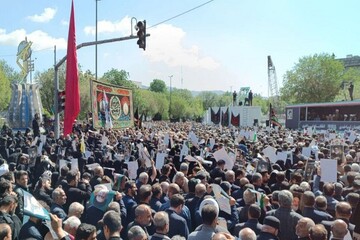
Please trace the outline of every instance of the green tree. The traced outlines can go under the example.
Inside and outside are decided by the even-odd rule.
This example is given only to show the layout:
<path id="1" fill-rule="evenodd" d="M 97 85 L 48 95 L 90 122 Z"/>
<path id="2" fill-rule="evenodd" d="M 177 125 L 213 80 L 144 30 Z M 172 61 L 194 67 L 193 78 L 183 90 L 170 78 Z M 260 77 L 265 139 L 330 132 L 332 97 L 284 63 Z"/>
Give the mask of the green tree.
<path id="1" fill-rule="evenodd" d="M 149 90 L 155 92 L 159 92 L 164 93 L 168 90 L 167 89 L 166 85 L 164 81 L 159 79 L 155 79 L 150 83 L 150 87 Z"/>
<path id="2" fill-rule="evenodd" d="M 335 99 L 335 100 L 339 101 L 346 100 L 350 100 L 348 88 L 351 81 L 355 87 L 354 86 L 354 91 L 353 93 L 354 99 L 359 98 L 360 98 L 360 88 L 358 87 L 360 83 L 360 69 L 358 68 L 347 68 L 345 72 L 342 79 L 343 80 L 345 84 L 343 89 L 339 87 L 340 90 L 338 94 Z"/>
<path id="3" fill-rule="evenodd" d="M 109 83 L 114 85 L 119 86 L 130 88 L 136 88 L 136 85 L 132 82 L 129 80 L 130 76 L 129 73 L 124 70 L 120 70 L 112 68 L 112 69 L 106 72 L 101 78 L 102 81 L 105 81 Z"/>
<path id="4" fill-rule="evenodd" d="M 10 82 L 8 78 L 2 68 L 0 68 L 0 107 L 0 111 L 1 111 L 5 110 L 8 106 L 10 101 L 11 88 L 10 87 Z"/>
<path id="5" fill-rule="evenodd" d="M 49 68 L 49 69 L 43 72 L 36 72 L 35 74 L 35 78 L 37 82 L 41 86 L 40 91 L 40 95 L 43 107 L 47 113 L 48 112 L 54 114 L 54 70 L 53 68 Z M 65 64 L 64 64 L 59 68 L 58 73 L 59 89 L 61 90 L 65 90 Z"/>
<path id="6" fill-rule="evenodd" d="M 90 81 L 95 78 L 94 74 L 89 70 L 85 72 L 80 71 L 79 74 L 79 81 L 80 97 L 80 101 L 81 111 L 78 118 L 81 119 L 85 119 L 87 115 L 87 113 L 91 111 L 91 105 L 90 86 Z"/>
<path id="7" fill-rule="evenodd" d="M 20 73 L 15 71 L 14 68 L 13 68 L 7 64 L 7 62 L 3 60 L 0 60 L 0 67 L 10 82 L 19 82 L 20 80 Z"/>
<path id="8" fill-rule="evenodd" d="M 262 114 L 267 115 L 269 111 L 269 101 L 268 99 L 263 97 L 259 94 L 254 93 L 253 96 L 253 106 L 260 106 L 261 108 L 261 110 Z"/>
<path id="9" fill-rule="evenodd" d="M 333 101 L 338 93 L 340 84 L 343 76 L 344 70 L 343 64 L 335 59 L 334 56 L 327 54 L 316 54 L 314 55 L 301 58 L 298 63 L 296 63 L 292 70 L 286 72 L 283 83 L 283 87 L 281 90 L 281 95 L 282 99 L 289 103 L 298 103 L 321 102 Z"/>
<path id="10" fill-rule="evenodd" d="M 231 106 L 232 104 L 233 96 L 231 92 L 226 92 L 220 95 L 217 95 L 217 106 Z"/>
<path id="11" fill-rule="evenodd" d="M 212 107 L 216 106 L 217 102 L 217 94 L 213 92 L 209 91 L 203 91 L 197 96 L 202 100 L 203 104 L 203 109 L 206 110 Z"/>

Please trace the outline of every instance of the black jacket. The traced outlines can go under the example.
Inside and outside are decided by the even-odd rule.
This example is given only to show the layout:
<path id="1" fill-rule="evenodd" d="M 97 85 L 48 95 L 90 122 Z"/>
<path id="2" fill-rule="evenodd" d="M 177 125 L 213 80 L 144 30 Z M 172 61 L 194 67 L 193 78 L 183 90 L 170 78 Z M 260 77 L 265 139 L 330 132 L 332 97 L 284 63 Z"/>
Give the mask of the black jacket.
<path id="1" fill-rule="evenodd" d="M 280 239 L 276 236 L 272 234 L 266 232 L 262 232 L 257 236 L 257 240 L 277 240 Z"/>

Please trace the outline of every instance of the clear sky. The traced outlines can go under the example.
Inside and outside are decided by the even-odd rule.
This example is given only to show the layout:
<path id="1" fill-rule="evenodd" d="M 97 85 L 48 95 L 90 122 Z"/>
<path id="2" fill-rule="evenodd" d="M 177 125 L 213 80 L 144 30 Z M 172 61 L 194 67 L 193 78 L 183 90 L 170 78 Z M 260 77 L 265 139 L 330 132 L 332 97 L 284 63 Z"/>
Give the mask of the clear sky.
<path id="1" fill-rule="evenodd" d="M 162 24 L 157 24 L 202 4 L 209 0 L 102 0 L 98 2 L 98 40 L 129 36 L 131 31 L 130 18 L 135 17 L 139 20 L 146 20 L 149 35 L 146 52 L 138 48 L 135 39 L 98 46 L 98 76 L 112 68 L 123 69 L 129 72 L 131 80 L 139 81 L 148 86 L 153 79 L 162 79 L 169 86 L 169 76 L 173 74 L 172 83 L 173 87 L 195 90 L 220 90 L 229 91 L 249 86 L 256 93 L 268 96 L 267 56 L 270 55 L 276 68 L 278 83 L 281 87 L 284 73 L 292 68 L 299 58 L 317 53 L 333 53 L 340 59 L 349 54 L 359 55 L 360 49 L 360 1 L 352 0 L 214 0 L 203 6 Z M 0 18 L 0 57 L 17 70 L 16 60 L 17 46 L 26 36 L 33 44 L 33 59 L 35 58 L 35 71 L 43 71 L 54 66 L 54 56 L 53 45 L 57 46 L 57 60 L 61 59 L 66 53 L 71 0 L 12 0 L 2 2 Z M 95 0 L 74 0 L 77 44 L 95 40 Z M 95 47 L 88 47 L 78 50 L 78 61 L 83 70 L 89 70 L 95 74 Z"/>

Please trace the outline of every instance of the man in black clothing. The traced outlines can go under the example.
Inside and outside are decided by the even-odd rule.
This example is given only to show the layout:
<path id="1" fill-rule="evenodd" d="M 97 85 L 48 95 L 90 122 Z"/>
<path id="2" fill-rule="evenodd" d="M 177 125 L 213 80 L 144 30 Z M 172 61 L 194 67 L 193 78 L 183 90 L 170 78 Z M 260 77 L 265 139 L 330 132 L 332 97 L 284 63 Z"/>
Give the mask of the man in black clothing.
<path id="1" fill-rule="evenodd" d="M 5 223 L 9 224 L 10 228 L 11 228 L 12 238 L 14 240 L 18 239 L 18 237 L 20 230 L 20 226 L 17 226 L 16 221 L 14 218 L 15 216 L 17 219 L 17 215 L 13 215 L 17 206 L 17 197 L 9 194 L 7 195 L 1 199 L 0 204 L 0 223 Z"/>
<path id="2" fill-rule="evenodd" d="M 259 222 L 258 219 L 260 218 L 261 214 L 261 210 L 259 206 L 255 204 L 251 204 L 249 208 L 248 209 L 248 220 L 245 222 L 236 224 L 234 228 L 233 233 L 234 236 L 238 236 L 240 231 L 241 230 L 248 227 L 249 228 L 251 228 L 255 233 L 257 236 L 261 231 L 262 226 Z"/>
<path id="3" fill-rule="evenodd" d="M 139 226 L 144 230 L 147 235 L 148 236 L 149 236 L 147 228 L 149 226 L 152 224 L 152 213 L 151 209 L 148 205 L 142 204 L 141 204 L 137 206 L 135 210 L 135 220 L 129 224 L 127 228 L 127 232 L 134 226 Z"/>
<path id="4" fill-rule="evenodd" d="M 18 199 L 18 205 L 15 212 L 21 221 L 23 221 L 24 201 L 24 195 L 23 191 L 29 191 L 28 188 L 28 173 L 25 171 L 21 170 L 16 172 L 15 177 L 16 184 L 14 190 L 14 192 L 16 192 Z"/>
<path id="5" fill-rule="evenodd" d="M 249 106 L 252 106 L 253 94 L 251 89 L 250 92 L 249 91 L 248 96 Z"/>
<path id="6" fill-rule="evenodd" d="M 32 122 L 32 126 L 33 132 L 34 137 L 38 137 L 36 136 L 40 137 L 40 118 L 38 113 L 37 112 L 34 116 L 34 118 Z"/>
<path id="7" fill-rule="evenodd" d="M 67 201 L 63 206 L 66 213 L 68 210 L 69 205 L 73 202 L 78 202 L 84 205 L 89 198 L 90 198 L 92 191 L 90 184 L 88 182 L 84 182 L 84 183 L 86 187 L 86 191 L 81 190 L 76 186 L 78 186 L 79 178 L 79 174 L 77 170 L 71 170 L 67 175 L 66 179 L 68 184 L 65 189 L 65 193 L 67 197 Z"/>
<path id="8" fill-rule="evenodd" d="M 272 216 L 266 216 L 263 223 L 262 229 L 260 233 L 257 238 L 257 240 L 278 240 L 278 237 L 277 237 L 280 227 L 280 222 L 276 217 Z"/>
<path id="9" fill-rule="evenodd" d="M 348 89 L 350 97 L 350 100 L 353 101 L 353 93 L 354 87 L 353 82 L 350 82 L 349 88 Z"/>
<path id="10" fill-rule="evenodd" d="M 159 211 L 161 212 L 157 212 L 154 216 L 154 224 L 156 228 L 156 233 L 151 236 L 151 240 L 169 240 L 171 239 L 167 236 L 169 229 L 169 218 L 167 213 L 163 211 Z"/>
<path id="11" fill-rule="evenodd" d="M 178 194 L 173 194 L 170 200 L 170 208 L 166 210 L 169 216 L 169 229 L 168 236 L 171 237 L 178 235 L 185 237 L 187 239 L 189 232 L 187 224 L 187 221 L 180 214 L 185 203 L 184 197 L 182 195 Z"/>
<path id="12" fill-rule="evenodd" d="M 106 212 L 102 220 L 103 224 L 103 230 L 106 240 L 121 240 L 120 236 L 120 232 L 122 228 L 121 224 L 121 220 L 119 214 L 112 210 L 107 212 Z"/>

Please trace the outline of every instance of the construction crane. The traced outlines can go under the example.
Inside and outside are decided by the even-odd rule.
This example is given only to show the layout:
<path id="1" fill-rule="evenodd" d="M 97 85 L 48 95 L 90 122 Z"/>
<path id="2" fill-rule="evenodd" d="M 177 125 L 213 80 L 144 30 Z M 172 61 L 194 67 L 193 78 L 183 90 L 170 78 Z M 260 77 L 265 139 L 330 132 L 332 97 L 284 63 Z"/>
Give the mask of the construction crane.
<path id="1" fill-rule="evenodd" d="M 275 112 L 279 112 L 279 91 L 277 81 L 276 70 L 271 58 L 271 56 L 268 56 L 268 92 L 269 100 L 273 107 L 274 108 L 278 111 Z"/>

